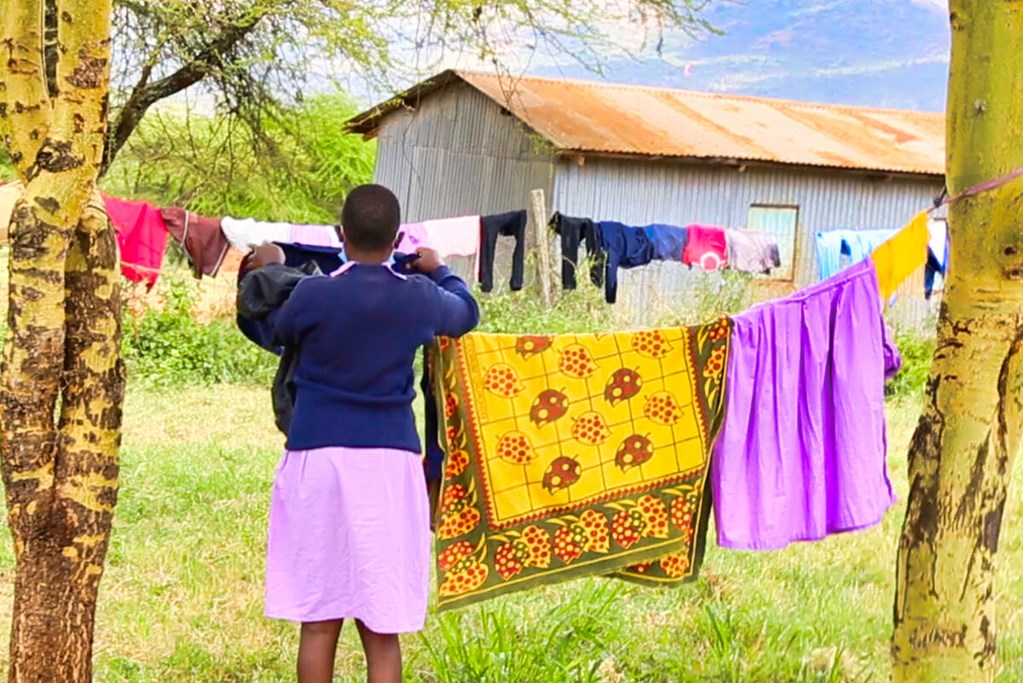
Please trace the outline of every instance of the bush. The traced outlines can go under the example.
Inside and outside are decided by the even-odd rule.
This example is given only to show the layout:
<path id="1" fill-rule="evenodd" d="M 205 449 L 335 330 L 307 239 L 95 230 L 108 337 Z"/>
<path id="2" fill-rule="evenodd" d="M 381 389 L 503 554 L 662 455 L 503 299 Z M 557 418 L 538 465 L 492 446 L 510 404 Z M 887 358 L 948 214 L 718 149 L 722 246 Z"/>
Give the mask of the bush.
<path id="1" fill-rule="evenodd" d="M 125 312 L 124 318 L 123 351 L 132 382 L 140 382 L 149 386 L 174 388 L 190 384 L 251 383 L 270 386 L 278 362 L 274 356 L 253 344 L 238 331 L 233 321 L 218 320 L 205 324 L 198 321 L 193 314 L 196 287 L 181 277 L 165 276 L 160 280 L 166 304 L 160 309 L 149 309 L 138 315 Z"/>
<path id="2" fill-rule="evenodd" d="M 929 377 L 932 360 L 935 349 L 935 342 L 933 338 L 912 330 L 904 330 L 895 334 L 895 343 L 902 357 L 902 370 L 886 385 L 886 396 L 898 399 L 918 400 L 923 396 Z"/>
<path id="3" fill-rule="evenodd" d="M 484 332 L 509 334 L 538 333 L 542 334 L 585 333 L 613 329 L 612 311 L 601 301 L 598 290 L 590 287 L 583 287 L 578 290 L 561 293 L 550 310 L 545 310 L 539 299 L 538 293 L 531 291 L 512 292 L 493 295 L 477 295 L 481 308 L 482 319 L 479 331 Z"/>

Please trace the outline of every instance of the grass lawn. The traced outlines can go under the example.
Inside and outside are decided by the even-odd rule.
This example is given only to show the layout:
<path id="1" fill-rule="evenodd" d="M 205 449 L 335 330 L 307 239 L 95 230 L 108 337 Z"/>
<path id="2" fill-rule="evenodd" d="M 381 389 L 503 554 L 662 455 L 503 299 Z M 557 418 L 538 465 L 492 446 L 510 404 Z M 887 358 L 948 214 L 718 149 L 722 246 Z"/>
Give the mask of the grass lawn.
<path id="1" fill-rule="evenodd" d="M 894 558 L 901 515 L 899 507 L 877 529 L 767 554 L 740 553 L 710 548 L 700 581 L 680 589 L 659 592 L 609 580 L 578 581 L 430 618 L 426 633 L 404 640 L 410 681 L 608 681 L 883 681 L 888 679 L 887 655 L 892 603 Z M 232 681 L 241 683 L 292 680 L 298 633 L 293 626 L 264 619 L 261 615 L 264 541 L 269 491 L 281 443 L 270 422 L 267 391 L 250 387 L 220 386 L 165 394 L 133 389 L 127 403 L 121 493 L 107 573 L 103 581 L 97 628 L 97 681 L 106 682 Z M 1015 495 L 1007 512 L 1000 554 L 999 617 L 1002 681 L 1023 681 L 1023 575 L 1013 569 L 1023 566 L 1022 500 Z M 916 405 L 892 408 L 890 420 L 893 477 L 901 496 L 906 495 L 905 450 L 916 416 Z M 12 558 L 8 538 L 0 544 L 0 639 L 6 640 L 11 599 Z M 360 654 L 354 629 L 347 628 L 339 655 L 338 680 L 362 681 Z"/>

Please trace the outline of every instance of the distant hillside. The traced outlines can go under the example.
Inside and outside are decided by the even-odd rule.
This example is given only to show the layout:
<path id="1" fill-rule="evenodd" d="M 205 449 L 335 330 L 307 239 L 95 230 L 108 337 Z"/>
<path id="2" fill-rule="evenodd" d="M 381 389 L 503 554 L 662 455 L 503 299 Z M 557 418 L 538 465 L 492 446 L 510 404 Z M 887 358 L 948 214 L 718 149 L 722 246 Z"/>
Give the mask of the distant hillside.
<path id="1" fill-rule="evenodd" d="M 949 47 L 947 4 L 940 0 L 748 0 L 744 1 L 715 1 L 706 17 L 725 35 L 709 35 L 695 42 L 681 35 L 665 35 L 660 57 L 649 47 L 642 61 L 612 59 L 605 76 L 614 81 L 822 102 L 936 111 L 944 111 Z M 544 67 L 532 70 L 539 74 L 594 78 L 593 74 L 572 63 L 557 67 Z"/>

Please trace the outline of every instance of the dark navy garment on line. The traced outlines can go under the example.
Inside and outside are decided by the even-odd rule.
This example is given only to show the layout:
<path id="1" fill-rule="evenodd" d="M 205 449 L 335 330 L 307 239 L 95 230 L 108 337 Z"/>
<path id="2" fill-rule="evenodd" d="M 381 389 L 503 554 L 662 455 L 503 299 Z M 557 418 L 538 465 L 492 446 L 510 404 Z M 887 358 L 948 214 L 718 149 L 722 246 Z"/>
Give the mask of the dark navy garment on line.
<path id="1" fill-rule="evenodd" d="M 494 266 L 497 243 L 500 236 L 511 237 L 516 240 L 512 260 L 512 271 L 510 281 L 510 291 L 520 291 L 524 283 L 524 268 L 527 216 L 525 209 L 496 215 L 485 216 L 481 218 L 481 238 L 479 276 L 482 292 L 489 292 L 493 291 L 493 280 Z"/>
<path id="2" fill-rule="evenodd" d="M 584 245 L 591 263 L 590 274 L 591 282 L 598 287 L 604 284 L 603 261 L 603 253 L 598 229 L 591 219 L 565 216 L 557 212 L 551 218 L 550 224 L 560 237 L 562 265 L 562 287 L 566 290 L 574 290 L 577 286 L 576 271 L 579 261 L 579 250 L 580 244 Z"/>
<path id="3" fill-rule="evenodd" d="M 617 280 L 619 268 L 632 268 L 648 264 L 653 260 L 653 246 L 645 230 L 610 221 L 597 223 L 603 249 L 606 255 L 605 278 L 605 299 L 607 303 L 615 303 L 617 298 Z"/>
<path id="4" fill-rule="evenodd" d="M 687 239 L 687 232 L 684 228 L 659 224 L 652 224 L 644 228 L 653 248 L 653 260 L 681 262 Z"/>

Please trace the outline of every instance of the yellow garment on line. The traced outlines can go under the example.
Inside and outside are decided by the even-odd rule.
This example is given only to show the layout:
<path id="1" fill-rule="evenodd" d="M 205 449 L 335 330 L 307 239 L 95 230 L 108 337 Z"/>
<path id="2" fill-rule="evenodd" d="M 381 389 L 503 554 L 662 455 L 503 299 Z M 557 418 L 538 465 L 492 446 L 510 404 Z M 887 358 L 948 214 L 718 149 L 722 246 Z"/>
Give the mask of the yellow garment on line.
<path id="1" fill-rule="evenodd" d="M 893 237 L 875 249 L 871 256 L 875 264 L 882 301 L 887 303 L 892 296 L 907 279 L 926 264 L 929 239 L 928 212 L 924 211 L 914 217 L 912 221 Z"/>

